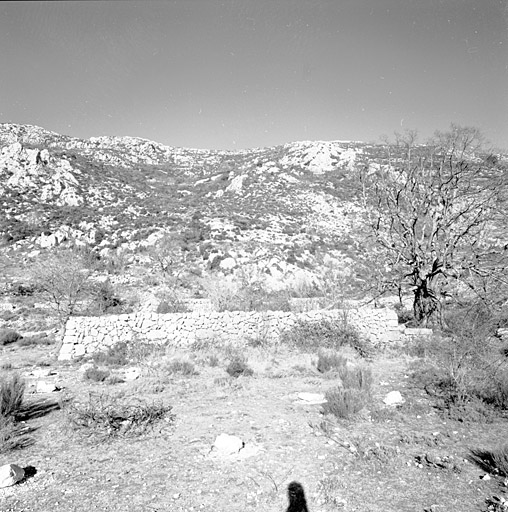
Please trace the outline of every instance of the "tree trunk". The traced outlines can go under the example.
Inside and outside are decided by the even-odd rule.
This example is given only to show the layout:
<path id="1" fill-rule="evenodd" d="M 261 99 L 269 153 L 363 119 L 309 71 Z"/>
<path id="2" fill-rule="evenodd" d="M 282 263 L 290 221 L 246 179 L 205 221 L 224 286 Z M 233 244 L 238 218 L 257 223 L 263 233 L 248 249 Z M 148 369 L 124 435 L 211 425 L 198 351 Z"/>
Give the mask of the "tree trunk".
<path id="1" fill-rule="evenodd" d="M 432 316 L 440 311 L 440 302 L 436 294 L 432 288 L 430 280 L 426 278 L 424 279 L 419 278 L 415 284 L 413 310 L 415 319 L 418 325 L 422 325 L 427 326 Z"/>

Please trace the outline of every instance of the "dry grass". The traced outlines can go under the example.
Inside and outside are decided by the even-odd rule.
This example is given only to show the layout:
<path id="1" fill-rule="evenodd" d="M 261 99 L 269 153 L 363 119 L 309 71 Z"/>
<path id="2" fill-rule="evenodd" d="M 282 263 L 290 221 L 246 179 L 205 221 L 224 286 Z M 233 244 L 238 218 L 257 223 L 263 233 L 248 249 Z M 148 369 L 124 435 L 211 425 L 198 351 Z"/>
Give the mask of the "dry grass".
<path id="1" fill-rule="evenodd" d="M 0 381 L 0 417 L 13 417 L 18 413 L 22 406 L 25 389 L 25 382 L 17 373 L 13 373 L 9 376 L 3 377 Z"/>
<path id="2" fill-rule="evenodd" d="M 142 400 L 124 400 L 117 396 L 106 394 L 89 394 L 88 399 L 81 403 L 76 401 L 69 403 L 67 410 L 67 417 L 70 424 L 73 428 L 87 434 L 93 434 L 101 438 L 132 435 L 141 435 L 154 428 L 155 424 L 163 420 L 172 421 L 173 417 L 170 413 L 172 406 L 165 405 L 161 402 L 154 402 L 150 403 Z"/>
<path id="3" fill-rule="evenodd" d="M 472 449 L 469 455 L 469 460 L 481 468 L 482 470 L 492 474 L 504 477 L 508 477 L 508 443 L 496 449 L 490 450 Z"/>

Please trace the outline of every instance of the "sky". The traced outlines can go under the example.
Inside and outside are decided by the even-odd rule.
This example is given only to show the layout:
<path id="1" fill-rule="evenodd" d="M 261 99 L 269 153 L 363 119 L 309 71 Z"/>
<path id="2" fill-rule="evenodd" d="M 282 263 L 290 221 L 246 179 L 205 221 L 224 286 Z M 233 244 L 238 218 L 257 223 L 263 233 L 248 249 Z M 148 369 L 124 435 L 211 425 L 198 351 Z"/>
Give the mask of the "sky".
<path id="1" fill-rule="evenodd" d="M 422 142 L 436 130 L 445 130 L 453 123 L 480 128 L 494 147 L 508 149 L 508 0 L 214 0 L 118 1 L 0 2 L 0 122 L 34 124 L 59 133 L 82 138 L 104 135 L 127 135 L 145 138 L 172 146 L 209 149 L 236 149 L 271 146 L 299 140 L 359 140 L 369 142 L 409 129 L 418 129 Z"/>

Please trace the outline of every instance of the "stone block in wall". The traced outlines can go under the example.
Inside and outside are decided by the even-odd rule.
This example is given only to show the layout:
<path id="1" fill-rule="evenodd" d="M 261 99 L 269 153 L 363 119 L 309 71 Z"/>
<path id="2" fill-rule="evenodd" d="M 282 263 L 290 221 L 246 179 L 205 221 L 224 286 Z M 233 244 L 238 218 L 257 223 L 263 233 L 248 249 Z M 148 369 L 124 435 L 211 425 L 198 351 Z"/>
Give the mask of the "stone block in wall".
<path id="1" fill-rule="evenodd" d="M 413 338 L 418 337 L 427 337 L 431 336 L 433 332 L 432 329 L 424 328 L 405 328 L 404 330 L 404 334 L 405 336 Z"/>
<path id="2" fill-rule="evenodd" d="M 58 360 L 71 360 L 73 356 L 74 349 L 74 345 L 70 344 L 64 343 L 61 348 L 58 355 Z"/>
<path id="3" fill-rule="evenodd" d="M 73 357 L 78 357 L 82 356 L 86 354 L 86 348 L 84 344 L 77 344 L 75 345 L 74 346 L 74 350 Z"/>

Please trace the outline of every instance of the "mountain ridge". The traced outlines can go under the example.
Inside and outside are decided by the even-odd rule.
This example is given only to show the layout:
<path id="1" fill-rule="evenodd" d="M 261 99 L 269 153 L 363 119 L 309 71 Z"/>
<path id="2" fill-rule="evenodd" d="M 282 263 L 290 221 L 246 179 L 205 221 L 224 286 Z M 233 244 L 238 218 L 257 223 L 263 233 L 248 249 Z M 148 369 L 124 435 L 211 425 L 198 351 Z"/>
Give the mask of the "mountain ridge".
<path id="1" fill-rule="evenodd" d="M 300 141 L 272 147 L 233 151 L 175 148 L 137 137 L 104 136 L 79 139 L 56 133 L 37 126 L 0 123 L 0 192 L 3 217 L 0 221 L 0 236 L 3 241 L 3 252 L 37 256 L 40 252 L 62 245 L 87 245 L 104 258 L 124 253 L 133 266 L 147 261 L 146 253 L 165 237 L 174 240 L 175 267 L 181 271 L 191 267 L 198 273 L 220 272 L 224 274 L 254 273 L 269 281 L 272 288 L 280 288 L 299 280 L 311 287 L 330 268 L 349 277 L 355 273 L 353 264 L 366 249 L 360 221 L 364 210 L 356 171 L 360 168 L 375 172 L 390 164 L 383 145 L 352 141 Z"/>

